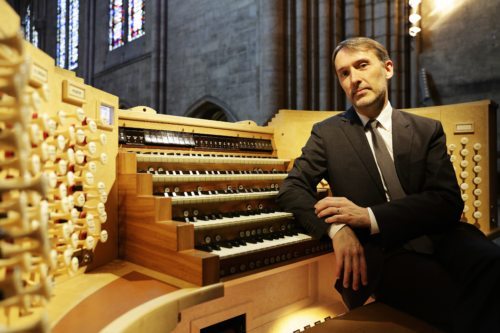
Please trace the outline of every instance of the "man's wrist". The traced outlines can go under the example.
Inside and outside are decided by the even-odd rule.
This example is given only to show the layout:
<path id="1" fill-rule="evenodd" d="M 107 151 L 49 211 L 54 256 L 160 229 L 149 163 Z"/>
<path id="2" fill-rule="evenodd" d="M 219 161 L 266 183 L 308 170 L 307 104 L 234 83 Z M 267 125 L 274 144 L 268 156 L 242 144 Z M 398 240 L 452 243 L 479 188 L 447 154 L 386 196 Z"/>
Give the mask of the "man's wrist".
<path id="1" fill-rule="evenodd" d="M 345 226 L 345 224 L 333 224 L 329 226 L 328 233 L 329 237 L 333 240 L 334 237 L 337 232 Z"/>
<path id="2" fill-rule="evenodd" d="M 370 234 L 376 234 L 380 233 L 379 227 L 375 216 L 373 212 L 370 207 L 367 208 L 370 221 Z"/>

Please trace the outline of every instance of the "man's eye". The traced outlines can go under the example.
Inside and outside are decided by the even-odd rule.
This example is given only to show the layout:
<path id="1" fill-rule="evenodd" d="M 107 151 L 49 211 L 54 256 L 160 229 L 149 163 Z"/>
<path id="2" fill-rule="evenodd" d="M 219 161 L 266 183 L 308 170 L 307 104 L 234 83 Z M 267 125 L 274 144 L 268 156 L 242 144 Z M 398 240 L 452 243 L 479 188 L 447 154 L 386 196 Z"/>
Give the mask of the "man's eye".
<path id="1" fill-rule="evenodd" d="M 362 68 L 366 68 L 368 65 L 368 63 L 361 63 L 359 67 Z"/>
<path id="2" fill-rule="evenodd" d="M 350 74 L 346 71 L 342 72 L 341 71 L 341 75 L 342 77 L 346 77 Z"/>

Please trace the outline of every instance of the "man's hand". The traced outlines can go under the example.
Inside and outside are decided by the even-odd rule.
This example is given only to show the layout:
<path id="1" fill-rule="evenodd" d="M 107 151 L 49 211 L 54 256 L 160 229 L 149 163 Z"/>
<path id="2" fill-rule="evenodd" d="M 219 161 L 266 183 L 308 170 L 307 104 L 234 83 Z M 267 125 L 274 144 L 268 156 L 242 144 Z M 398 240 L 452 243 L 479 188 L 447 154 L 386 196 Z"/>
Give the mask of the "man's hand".
<path id="1" fill-rule="evenodd" d="M 363 207 L 358 206 L 346 198 L 342 197 L 326 197 L 317 202 L 315 206 L 315 212 L 319 218 L 325 218 L 325 223 L 340 223 L 349 225 L 352 228 L 370 228 L 371 224 L 368 209 Z"/>
<path id="2" fill-rule="evenodd" d="M 358 290 L 360 281 L 365 287 L 368 283 L 366 262 L 363 248 L 356 236 L 350 227 L 345 226 L 336 233 L 333 239 L 333 243 L 334 253 L 336 257 L 335 278 L 339 279 L 343 270 L 343 288 L 349 288 L 350 282 L 352 281 L 352 290 Z"/>

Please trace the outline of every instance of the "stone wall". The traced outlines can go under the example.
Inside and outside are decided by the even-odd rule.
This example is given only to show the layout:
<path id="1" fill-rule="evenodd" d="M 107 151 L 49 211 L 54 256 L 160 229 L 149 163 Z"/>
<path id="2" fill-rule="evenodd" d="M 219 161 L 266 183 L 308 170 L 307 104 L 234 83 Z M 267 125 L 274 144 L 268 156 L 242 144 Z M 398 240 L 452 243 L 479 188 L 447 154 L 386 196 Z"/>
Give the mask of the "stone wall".
<path id="1" fill-rule="evenodd" d="M 497 13 L 500 12 L 500 1 L 486 1 L 460 0 L 440 11 L 435 1 L 423 1 L 422 8 L 422 43 L 420 57 L 420 67 L 425 68 L 429 77 L 429 83 L 434 101 L 429 101 L 436 104 L 448 104 L 486 99 L 491 99 L 500 103 L 500 26 Z"/>
<path id="2" fill-rule="evenodd" d="M 82 1 L 80 12 L 80 65 L 75 72 L 89 84 L 119 96 L 126 106 L 147 105 L 162 113 L 178 115 L 196 115 L 196 108 L 220 107 L 230 121 L 248 119 L 264 124 L 281 108 L 320 110 L 341 110 L 348 106 L 332 72 L 330 56 L 336 44 L 346 37 L 363 35 L 375 38 L 387 46 L 395 63 L 397 76 L 391 80 L 391 100 L 396 107 L 415 107 L 423 105 L 456 103 L 484 99 L 500 100 L 500 27 L 495 16 L 500 10 L 500 1 L 456 0 L 441 11 L 435 11 L 441 1 L 431 0 L 421 3 L 422 31 L 416 40 L 407 36 L 407 0 L 167 0 L 147 0 L 146 5 L 146 35 L 114 51 L 108 51 L 108 1 Z M 36 0 L 35 10 L 44 50 L 55 57 L 56 29 L 56 0 Z M 426 70 L 432 98 L 423 99 L 420 70 Z M 30 0 L 8 0 L 21 13 Z"/>
<path id="3" fill-rule="evenodd" d="M 279 107 L 272 100 L 268 92 L 272 89 L 272 82 L 276 79 L 274 75 L 278 70 L 273 64 L 272 48 L 276 46 L 273 36 L 279 32 L 279 27 L 272 25 L 276 18 L 272 15 L 277 12 L 274 1 L 242 0 L 237 1 L 229 0 L 214 1 L 208 0 L 176 0 L 168 2 L 167 93 L 167 114 L 184 115 L 194 106 L 205 100 L 222 100 L 229 114 L 235 115 L 236 120 L 252 119 L 261 124 Z M 265 59 L 268 52 L 272 54 Z"/>

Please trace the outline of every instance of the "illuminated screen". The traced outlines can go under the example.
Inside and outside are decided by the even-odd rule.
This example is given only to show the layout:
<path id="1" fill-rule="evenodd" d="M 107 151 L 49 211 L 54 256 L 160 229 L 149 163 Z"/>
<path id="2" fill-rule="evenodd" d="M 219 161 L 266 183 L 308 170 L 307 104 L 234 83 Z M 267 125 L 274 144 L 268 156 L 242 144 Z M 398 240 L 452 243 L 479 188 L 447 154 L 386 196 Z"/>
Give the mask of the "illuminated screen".
<path id="1" fill-rule="evenodd" d="M 113 107 L 101 104 L 100 107 L 100 120 L 101 118 L 103 124 L 108 125 L 113 125 L 114 115 L 114 109 Z"/>

